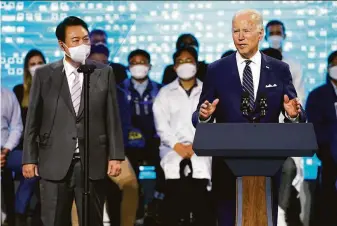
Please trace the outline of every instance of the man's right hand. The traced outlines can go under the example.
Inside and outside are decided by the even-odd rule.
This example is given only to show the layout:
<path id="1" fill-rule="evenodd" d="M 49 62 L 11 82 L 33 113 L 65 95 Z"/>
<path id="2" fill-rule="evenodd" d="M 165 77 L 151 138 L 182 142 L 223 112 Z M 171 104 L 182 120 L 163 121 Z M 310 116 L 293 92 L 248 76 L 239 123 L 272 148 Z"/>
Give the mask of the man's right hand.
<path id="1" fill-rule="evenodd" d="M 23 175 L 26 178 L 32 178 L 36 176 L 39 176 L 38 172 L 38 168 L 36 164 L 25 164 L 22 169 Z"/>
<path id="2" fill-rule="evenodd" d="M 192 145 L 185 145 L 181 143 L 176 143 L 174 147 L 174 149 L 182 158 L 186 159 L 191 158 L 194 153 L 192 149 Z"/>
<path id="3" fill-rule="evenodd" d="M 217 97 L 211 104 L 207 99 L 200 107 L 199 114 L 199 118 L 202 120 L 207 120 L 214 112 L 219 101 L 219 100 Z"/>

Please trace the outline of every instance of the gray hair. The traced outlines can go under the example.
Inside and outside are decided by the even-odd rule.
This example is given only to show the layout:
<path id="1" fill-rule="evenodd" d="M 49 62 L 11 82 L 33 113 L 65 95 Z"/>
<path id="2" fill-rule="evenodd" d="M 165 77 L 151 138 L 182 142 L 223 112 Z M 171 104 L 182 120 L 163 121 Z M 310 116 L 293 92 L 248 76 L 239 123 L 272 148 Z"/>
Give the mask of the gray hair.
<path id="1" fill-rule="evenodd" d="M 251 18 L 255 23 L 257 25 L 258 29 L 262 30 L 263 28 L 263 19 L 262 14 L 258 11 L 254 9 L 244 9 L 235 13 L 232 19 L 233 22 L 238 15 L 245 14 L 250 14 L 251 16 Z"/>

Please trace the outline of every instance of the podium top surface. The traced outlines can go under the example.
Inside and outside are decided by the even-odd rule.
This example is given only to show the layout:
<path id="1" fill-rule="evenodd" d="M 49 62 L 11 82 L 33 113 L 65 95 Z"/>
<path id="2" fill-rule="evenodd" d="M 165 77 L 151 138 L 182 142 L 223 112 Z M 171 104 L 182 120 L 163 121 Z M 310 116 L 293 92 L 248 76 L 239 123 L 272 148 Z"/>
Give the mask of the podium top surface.
<path id="1" fill-rule="evenodd" d="M 193 148 L 197 155 L 204 156 L 244 157 L 268 157 L 311 156 L 316 152 L 318 148 L 313 126 L 311 123 L 199 123 L 197 127 L 195 137 L 194 136 Z"/>

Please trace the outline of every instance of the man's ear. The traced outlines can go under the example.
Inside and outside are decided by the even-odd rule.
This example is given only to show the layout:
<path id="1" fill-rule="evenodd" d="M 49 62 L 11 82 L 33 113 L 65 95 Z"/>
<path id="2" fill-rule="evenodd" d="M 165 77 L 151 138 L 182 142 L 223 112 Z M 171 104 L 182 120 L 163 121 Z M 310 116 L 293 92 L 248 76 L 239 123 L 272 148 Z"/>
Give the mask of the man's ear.
<path id="1" fill-rule="evenodd" d="M 58 40 L 58 44 L 60 49 L 64 51 L 65 51 L 65 49 L 64 45 L 62 41 Z"/>
<path id="2" fill-rule="evenodd" d="M 149 72 L 152 68 L 152 64 L 149 64 Z"/>
<path id="3" fill-rule="evenodd" d="M 286 34 L 284 34 L 283 39 L 286 39 L 287 35 L 286 37 Z"/>

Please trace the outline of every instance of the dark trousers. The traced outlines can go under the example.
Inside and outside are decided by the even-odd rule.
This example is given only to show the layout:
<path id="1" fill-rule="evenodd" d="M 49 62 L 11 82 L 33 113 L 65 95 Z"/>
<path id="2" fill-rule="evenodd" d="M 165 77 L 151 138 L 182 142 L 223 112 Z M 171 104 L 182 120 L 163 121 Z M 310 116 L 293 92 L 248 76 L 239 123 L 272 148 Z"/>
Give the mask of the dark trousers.
<path id="1" fill-rule="evenodd" d="M 82 221 L 83 199 L 83 184 L 81 163 L 80 160 L 73 160 L 73 161 L 65 178 L 60 181 L 53 181 L 42 179 L 40 181 L 41 207 L 41 216 L 44 226 L 71 226 L 71 211 L 74 198 L 76 203 L 80 226 L 83 225 Z M 90 219 L 89 226 L 103 226 L 103 209 L 105 198 L 106 185 L 105 187 L 106 179 L 100 180 L 90 181 Z"/>
<path id="2" fill-rule="evenodd" d="M 206 187 L 209 180 L 201 179 L 183 178 L 185 179 L 172 179 L 166 181 L 166 185 L 164 203 L 164 210 L 165 214 L 164 219 L 164 226 L 183 226 L 187 225 L 200 226 L 214 226 L 215 224 L 214 212 L 211 203 L 210 193 Z M 190 223 L 191 220 L 194 223 Z"/>
<path id="3" fill-rule="evenodd" d="M 7 222 L 9 226 L 15 226 L 15 196 L 14 183 L 13 179 L 12 172 L 11 170 L 5 167 L 1 169 L 1 183 L 3 196 L 2 196 L 4 203 L 7 216 Z"/>
<path id="4" fill-rule="evenodd" d="M 285 211 L 286 217 L 286 221 L 289 226 L 301 226 L 302 224 L 300 218 L 301 208 L 300 201 L 297 197 L 298 193 L 292 183 L 297 173 L 297 169 L 295 163 L 292 158 L 287 158 L 282 167 L 282 172 L 280 180 L 279 195 L 279 206 Z"/>

